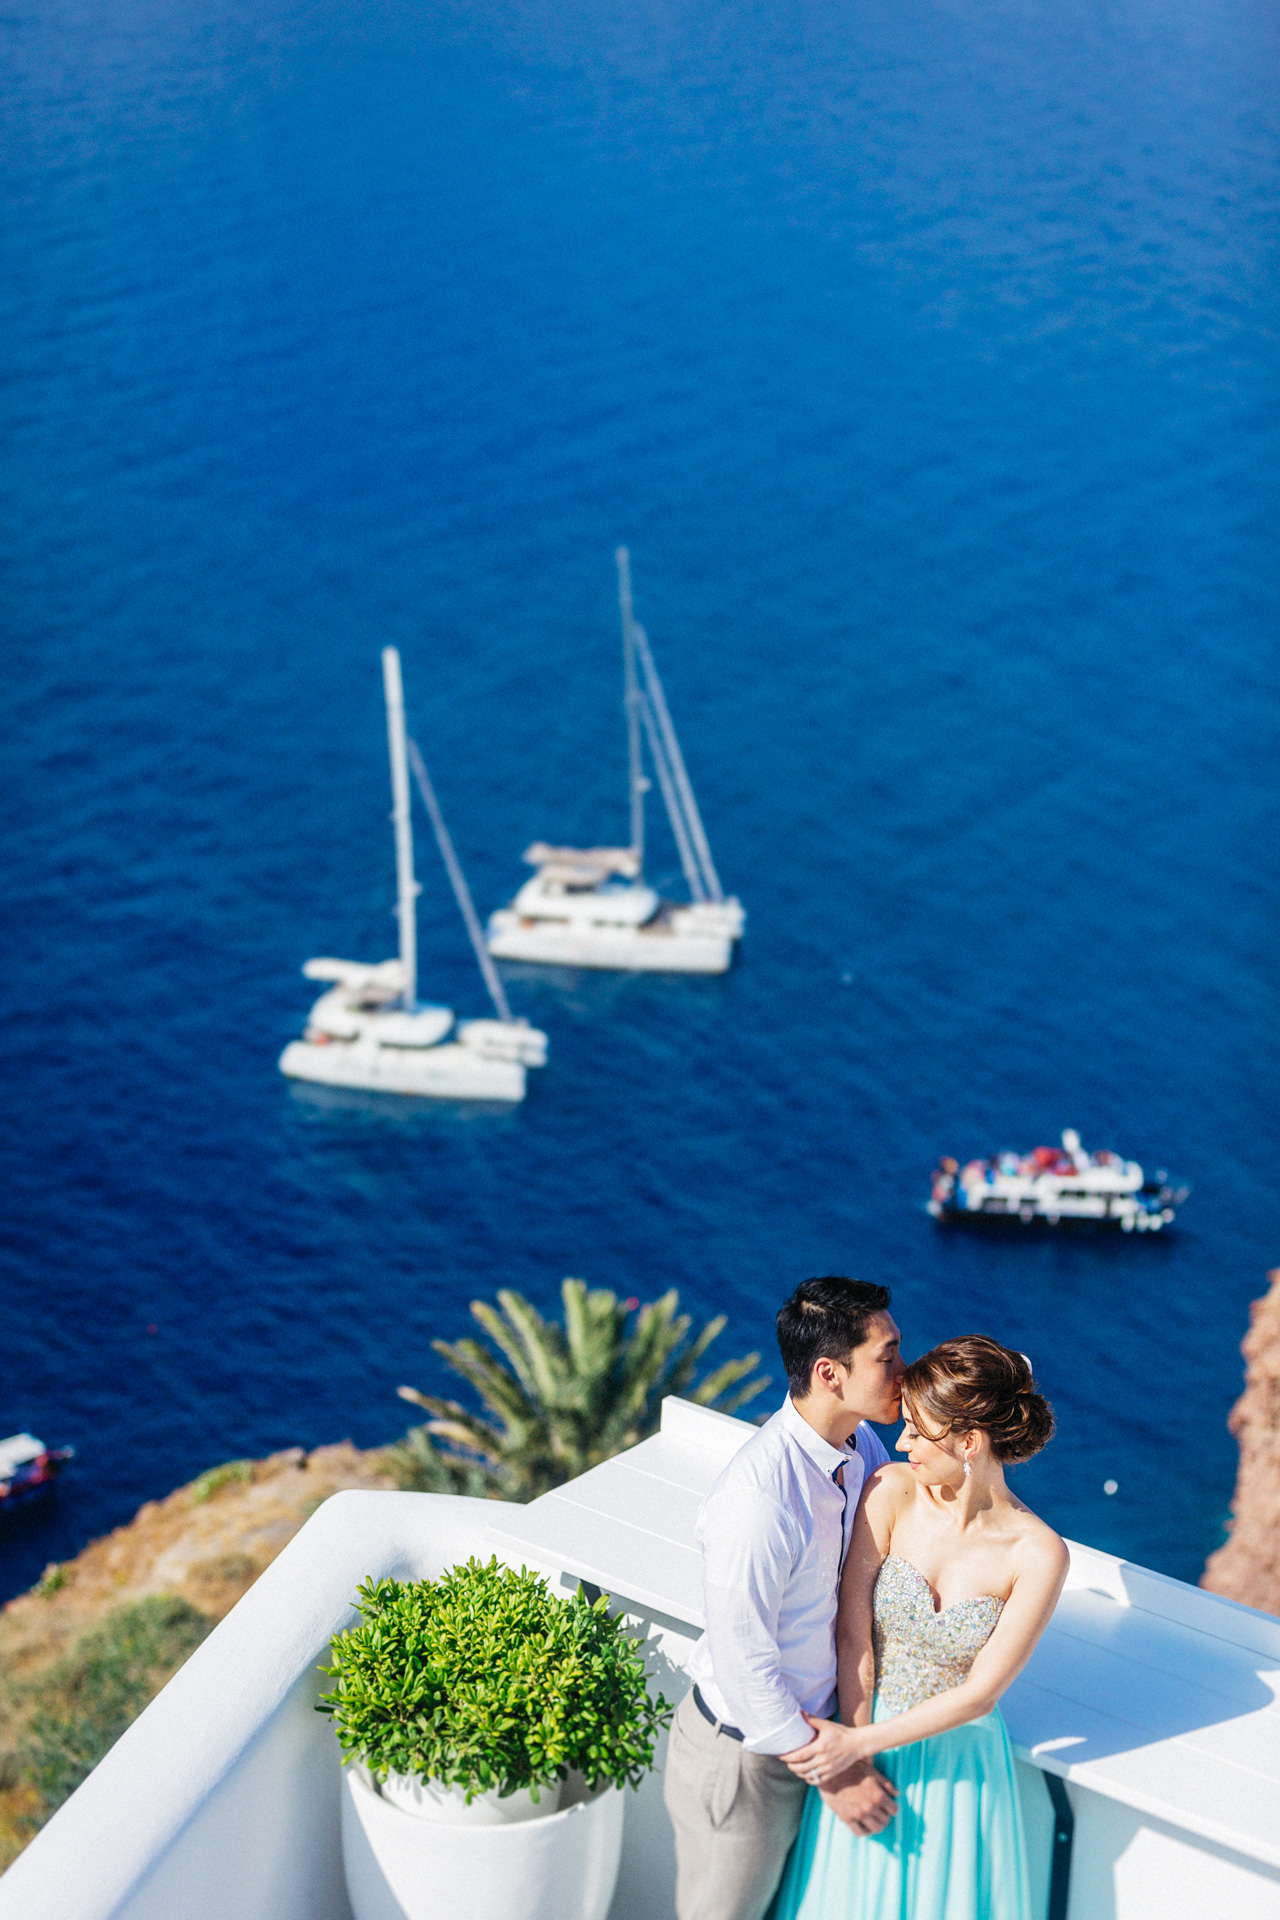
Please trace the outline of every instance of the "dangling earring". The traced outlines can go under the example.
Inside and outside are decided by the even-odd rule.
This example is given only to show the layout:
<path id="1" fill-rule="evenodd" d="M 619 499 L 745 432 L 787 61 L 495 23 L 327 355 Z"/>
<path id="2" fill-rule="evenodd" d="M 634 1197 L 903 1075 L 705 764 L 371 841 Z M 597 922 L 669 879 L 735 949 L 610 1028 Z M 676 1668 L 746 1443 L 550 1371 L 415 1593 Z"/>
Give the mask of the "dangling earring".
<path id="1" fill-rule="evenodd" d="M 971 1474 L 971 1465 L 967 1457 L 964 1462 L 964 1477 L 968 1478 Z"/>

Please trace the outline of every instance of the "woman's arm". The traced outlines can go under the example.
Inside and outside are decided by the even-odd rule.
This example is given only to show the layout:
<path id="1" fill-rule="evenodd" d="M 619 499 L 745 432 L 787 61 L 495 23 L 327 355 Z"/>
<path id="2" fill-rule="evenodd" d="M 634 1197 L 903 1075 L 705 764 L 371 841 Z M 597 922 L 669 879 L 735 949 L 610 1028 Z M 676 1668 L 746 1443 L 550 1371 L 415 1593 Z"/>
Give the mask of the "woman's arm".
<path id="1" fill-rule="evenodd" d="M 831 1732 L 805 1752 L 812 1755 L 806 1775 L 818 1785 L 840 1774 L 851 1762 L 873 1758 L 877 1753 L 941 1734 L 989 1712 L 1026 1663 L 1050 1619 L 1066 1577 L 1068 1557 L 1064 1543 L 1046 1530 L 1047 1537 L 1028 1544 L 1024 1565 L 1016 1574 L 1014 1587 L 992 1635 L 975 1660 L 969 1676 L 961 1685 L 943 1692 L 879 1724 L 836 1728 L 829 1722 L 812 1722 L 820 1733 Z"/>
<path id="2" fill-rule="evenodd" d="M 905 1489 L 896 1484 L 905 1469 L 891 1466 L 882 1468 L 867 1480 L 856 1512 L 849 1549 L 841 1579 L 837 1620 L 837 1681 L 841 1724 L 846 1728 L 869 1724 L 875 1687 L 875 1660 L 872 1633 L 872 1609 L 874 1588 L 891 1540 L 893 1519 Z"/>
<path id="3" fill-rule="evenodd" d="M 867 1480 L 857 1511 L 841 1582 L 837 1616 L 837 1680 L 841 1717 L 840 1723 L 803 1715 L 814 1733 L 809 1744 L 778 1756 L 803 1779 L 828 1787 L 852 1774 L 864 1756 L 845 1753 L 843 1742 L 853 1730 L 853 1721 L 869 1722 L 874 1688 L 874 1655 L 871 1637 L 872 1596 L 877 1575 L 889 1548 L 895 1519 L 915 1491 L 909 1468 L 889 1462 Z"/>

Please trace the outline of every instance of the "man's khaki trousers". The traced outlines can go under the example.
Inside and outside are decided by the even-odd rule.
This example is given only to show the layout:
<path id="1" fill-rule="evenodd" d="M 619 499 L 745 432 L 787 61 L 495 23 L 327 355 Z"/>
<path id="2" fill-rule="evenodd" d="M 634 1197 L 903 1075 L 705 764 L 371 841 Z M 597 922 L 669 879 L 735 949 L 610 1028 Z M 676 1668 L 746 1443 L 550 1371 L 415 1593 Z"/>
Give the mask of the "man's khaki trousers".
<path id="1" fill-rule="evenodd" d="M 679 1707 L 670 1732 L 663 1797 L 675 1831 L 677 1864 L 676 1912 L 679 1920 L 763 1920 L 780 1880 L 785 1861 L 800 1824 L 807 1787 L 777 1757 L 744 1751 L 743 1744 L 717 1732 L 699 1711 L 690 1692 Z"/>

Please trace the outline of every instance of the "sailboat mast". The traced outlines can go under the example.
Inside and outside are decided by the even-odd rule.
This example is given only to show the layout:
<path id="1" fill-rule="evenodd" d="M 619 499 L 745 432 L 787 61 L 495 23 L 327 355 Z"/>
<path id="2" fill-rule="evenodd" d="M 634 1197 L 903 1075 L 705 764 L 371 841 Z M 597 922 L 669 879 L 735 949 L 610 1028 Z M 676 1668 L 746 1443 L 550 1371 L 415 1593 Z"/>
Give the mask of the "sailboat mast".
<path id="1" fill-rule="evenodd" d="M 397 648 L 385 647 L 382 658 L 393 803 L 392 817 L 395 833 L 397 880 L 397 902 L 404 1005 L 411 1010 L 416 1004 L 417 963 L 416 952 L 416 897 L 418 890 L 414 872 L 403 692 L 400 658 Z"/>
<path id="2" fill-rule="evenodd" d="M 631 847 L 642 869 L 644 852 L 644 795 L 647 784 L 643 774 L 641 756 L 641 707 L 636 665 L 636 649 L 628 548 L 620 546 L 616 551 L 619 585 L 619 602 L 622 630 L 624 665 L 624 702 L 627 721 Z"/>

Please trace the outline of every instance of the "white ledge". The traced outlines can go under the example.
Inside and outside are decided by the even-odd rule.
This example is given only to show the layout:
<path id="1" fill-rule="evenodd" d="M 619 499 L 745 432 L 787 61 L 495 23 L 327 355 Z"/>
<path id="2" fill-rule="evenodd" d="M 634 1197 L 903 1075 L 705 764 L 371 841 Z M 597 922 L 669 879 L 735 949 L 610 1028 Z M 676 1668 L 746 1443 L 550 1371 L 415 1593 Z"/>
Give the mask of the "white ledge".
<path id="1" fill-rule="evenodd" d="M 367 1576 L 430 1577 L 476 1552 L 600 1586 L 641 1622 L 667 1697 L 676 1697 L 701 1618 L 700 1567 L 692 1527 L 702 1495 L 753 1427 L 668 1400 L 659 1435 L 525 1508 L 445 1496 L 348 1492 L 326 1502 L 0 1880 L 0 1920 L 350 1920 L 339 1855 L 337 1741 L 313 1705 L 324 1684 L 317 1670 L 334 1632 L 351 1623 L 356 1586 Z M 1002 1705 L 1022 1761 L 1020 1789 L 1042 1880 L 1048 1864 L 1048 1801 L 1036 1768 L 1068 1781 L 1078 1829 L 1070 1920 L 1196 1920 L 1228 1911 L 1241 1920 L 1280 1920 L 1280 1709 L 1280 1621 L 1084 1547 L 1073 1547 L 1068 1583 L 1048 1633 Z M 657 1773 L 628 1801 L 623 1870 L 610 1920 L 671 1920 L 672 1847 Z"/>
<path id="2" fill-rule="evenodd" d="M 1087 1547 L 1069 1543 L 1072 1568 L 1053 1623 L 1002 1706 L 1019 1757 L 1082 1786 L 1274 1867 L 1280 1867 L 1280 1712 L 1275 1701 L 1280 1670 L 1280 1620 Z M 505 1509 L 492 1534 L 505 1557 L 527 1555 L 695 1629 L 702 1629 L 701 1561 L 692 1530 L 697 1508 L 724 1464 L 756 1429 L 681 1401 L 667 1400 L 660 1434 L 523 1508 Z"/>
<path id="3" fill-rule="evenodd" d="M 100 1920 L 122 1913 L 172 1920 L 202 1911 L 164 1879 L 164 1867 L 197 1819 L 238 1776 L 251 1784 L 240 1798 L 238 1844 L 222 1826 L 194 1853 L 224 1895 L 218 1911 L 231 1918 L 260 1912 L 285 1920 L 348 1920 L 338 1861 L 337 1747 L 331 1731 L 312 1707 L 324 1683 L 317 1670 L 333 1634 L 353 1622 L 356 1586 L 367 1577 L 427 1578 L 477 1549 L 494 1509 L 490 1502 L 447 1496 L 347 1491 L 326 1501 L 0 1879 L 0 1920 Z M 252 1805 L 275 1771 L 300 1764 L 303 1788 L 271 1811 L 282 1826 L 265 1853 Z M 296 1862 L 310 1853 L 326 1863 L 335 1902 L 316 1906 Z M 321 1737 L 298 1756 L 311 1725 Z M 179 1880 L 185 1883 L 193 1862 L 183 1861 Z"/>

